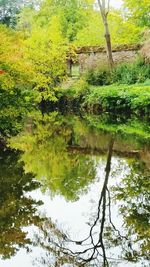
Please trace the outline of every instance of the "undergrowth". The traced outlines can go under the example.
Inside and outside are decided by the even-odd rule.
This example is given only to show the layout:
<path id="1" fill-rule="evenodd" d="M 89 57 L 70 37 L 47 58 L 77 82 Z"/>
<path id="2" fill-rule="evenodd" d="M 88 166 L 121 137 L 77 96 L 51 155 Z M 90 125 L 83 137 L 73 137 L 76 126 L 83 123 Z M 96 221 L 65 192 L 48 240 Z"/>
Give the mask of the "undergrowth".
<path id="1" fill-rule="evenodd" d="M 77 105 L 79 109 L 84 109 L 89 112 L 95 112 L 99 113 L 103 112 L 116 113 L 135 114 L 139 116 L 150 116 L 150 86 L 138 85 L 132 85 L 130 86 L 126 85 L 114 86 L 116 85 L 110 86 L 90 86 L 85 83 L 85 88 L 82 81 L 82 90 L 79 89 L 79 81 L 78 83 L 78 87 L 75 85 L 66 90 L 62 90 L 62 97 L 69 106 L 70 107 L 72 103 Z"/>

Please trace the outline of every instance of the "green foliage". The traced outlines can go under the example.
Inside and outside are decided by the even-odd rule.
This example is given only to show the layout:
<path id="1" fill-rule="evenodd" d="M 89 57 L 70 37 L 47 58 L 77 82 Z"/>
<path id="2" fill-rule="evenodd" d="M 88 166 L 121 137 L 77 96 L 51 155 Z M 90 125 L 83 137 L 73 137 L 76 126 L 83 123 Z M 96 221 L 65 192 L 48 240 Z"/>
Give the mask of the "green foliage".
<path id="1" fill-rule="evenodd" d="M 149 116 L 150 112 L 150 87 L 148 86 L 136 85 L 129 86 L 122 85 L 118 86 L 107 86 L 99 87 L 89 86 L 89 88 L 82 97 L 78 96 L 80 99 L 80 109 L 83 109 L 87 111 L 96 112 L 105 112 L 116 113 L 120 112 L 126 114 L 135 114 L 138 116 L 145 116 L 143 115 Z M 63 91 L 63 95 L 70 103 L 71 106 L 71 102 L 73 103 L 75 96 L 74 89 L 75 87 Z"/>
<path id="2" fill-rule="evenodd" d="M 91 104 L 99 104 L 103 112 L 122 112 L 127 114 L 134 113 L 132 114 L 143 115 L 149 115 L 150 99 L 150 87 L 134 86 L 129 87 L 125 86 L 120 86 L 116 87 L 112 86 L 113 87 L 95 88 L 91 88 L 91 90 L 84 103 L 85 104 L 90 107 Z"/>
<path id="3" fill-rule="evenodd" d="M 3 138 L 13 135 L 17 133 L 22 129 L 23 125 L 23 120 L 27 115 L 28 112 L 32 110 L 32 98 L 34 101 L 34 99 L 31 94 L 30 96 L 28 91 L 26 91 L 20 92 L 17 88 L 15 91 L 11 91 L 11 93 L 7 91 L 4 91 L 0 89 L 0 137 Z"/>
<path id="4" fill-rule="evenodd" d="M 120 11 L 116 10 L 111 10 L 111 11 L 108 17 L 109 26 L 111 35 L 112 45 L 113 46 L 119 45 L 122 44 L 135 44 L 139 42 L 140 41 L 141 33 L 141 28 L 134 24 L 133 20 L 131 18 L 129 19 L 124 19 L 123 16 L 124 16 Z M 98 11 L 92 10 L 89 14 L 88 24 L 78 31 L 76 39 L 74 43 L 79 46 L 88 46 L 93 45 L 105 46 L 104 30 L 104 26 L 101 18 Z"/>
<path id="5" fill-rule="evenodd" d="M 0 50 L 0 69 L 4 70 L 0 77 L 0 134 L 7 135 L 11 133 L 12 134 L 16 133 L 21 127 L 22 123 L 21 121 L 22 119 L 32 107 L 34 96 L 32 89 L 33 83 L 32 84 L 33 72 L 32 65 L 24 58 L 23 51 L 23 45 L 22 38 L 21 34 L 15 32 L 9 29 L 4 26 L 0 25 L 0 33 L 1 37 Z"/>
<path id="6" fill-rule="evenodd" d="M 41 102 L 41 100 L 49 100 L 56 101 L 55 93 L 58 89 L 59 85 L 62 81 L 66 74 L 66 46 L 62 37 L 60 29 L 60 25 L 59 21 L 57 17 L 53 17 L 50 24 L 43 28 L 39 27 L 33 30 L 30 38 L 25 41 L 25 55 L 27 59 L 33 66 L 34 74 L 33 72 L 34 86 L 34 91 L 36 91 L 37 98 L 36 99 L 37 102 Z"/>
<path id="7" fill-rule="evenodd" d="M 64 1 L 58 0 L 59 1 L 51 0 L 47 0 L 42 3 L 41 8 L 38 14 L 37 21 L 38 23 L 41 27 L 47 24 L 49 24 L 53 16 L 55 16 L 60 19 L 61 25 L 61 30 L 63 37 L 67 39 L 69 42 L 73 42 L 76 38 L 77 32 L 85 26 L 88 20 L 88 17 L 89 9 L 91 9 L 89 5 L 90 1 L 91 3 L 94 1 L 90 0 L 84 0 L 80 1 L 76 0 L 71 1 L 71 0 Z"/>
<path id="8" fill-rule="evenodd" d="M 114 68 L 112 75 L 112 83 L 127 84 L 143 83 L 148 79 L 150 78 L 150 64 L 146 64 L 142 59 L 138 59 L 135 63 L 129 64 L 129 63 L 118 65 L 118 66 Z"/>
<path id="9" fill-rule="evenodd" d="M 125 19 L 125 13 L 118 10 L 112 10 L 109 15 L 108 20 L 110 26 L 110 30 L 112 42 L 112 45 L 127 44 L 135 44 L 139 42 L 140 42 L 141 34 L 141 28 L 137 25 L 135 25 L 134 21 L 132 18 L 132 17 L 127 19 L 126 17 Z"/>
<path id="10" fill-rule="evenodd" d="M 17 16 L 21 11 L 21 10 L 24 6 L 28 6 L 33 7 L 38 5 L 40 1 L 41 0 L 33 0 L 29 1 L 25 0 L 0 0 L 0 23 L 6 24 L 8 26 L 15 27 L 16 25 L 17 20 Z"/>
<path id="11" fill-rule="evenodd" d="M 0 118 L 1 126 L 0 133 L 3 134 L 15 133 L 21 128 L 21 120 L 35 105 L 43 100 L 57 101 L 55 94 L 58 90 L 59 85 L 65 76 L 66 74 L 66 52 L 67 48 L 61 35 L 59 27 L 59 21 L 53 17 L 51 24 L 44 28 L 40 28 L 33 30 L 32 35 L 24 40 L 24 36 L 20 32 L 16 32 L 0 24 L 1 43 L 0 44 L 0 68 L 3 72 L 0 76 Z"/>
<path id="12" fill-rule="evenodd" d="M 110 85 L 111 83 L 111 72 L 108 67 L 103 68 L 102 66 L 101 68 L 91 69 L 88 70 L 85 75 L 86 81 L 91 85 L 101 85 L 99 86 L 106 85 Z"/>
<path id="13" fill-rule="evenodd" d="M 54 90 L 62 80 L 66 73 L 66 47 L 64 44 L 64 40 L 61 35 L 60 28 L 59 20 L 57 18 L 53 17 L 50 24 L 43 28 L 37 28 L 32 31 L 32 35 L 24 41 L 22 34 L 11 30 L 5 27 L 0 26 L 0 31 L 2 39 L 0 46 L 1 59 L 0 60 L 0 68 L 6 72 L 2 75 L 0 75 L 0 80 L 2 90 L 15 90 L 17 88 L 21 90 L 25 89 L 30 91 L 34 89 L 39 100 L 40 101 L 42 97 L 46 99 L 54 98 Z"/>
<path id="14" fill-rule="evenodd" d="M 125 5 L 129 10 L 127 14 L 128 16 L 132 16 L 133 19 L 135 23 L 142 27 L 145 26 L 149 27 L 150 25 L 150 16 L 149 12 L 150 8 L 150 4 L 149 0 L 136 0 L 138 1 L 130 0 L 124 0 Z"/>
<path id="15" fill-rule="evenodd" d="M 0 25 L 0 33 L 1 37 L 0 50 L 0 67 L 4 72 L 4 73 L 0 75 L 0 79 L 1 89 L 4 90 L 15 90 L 16 87 L 20 90 L 31 88 L 31 81 L 33 73 L 32 67 L 31 63 L 26 60 L 24 56 L 24 48 L 23 44 L 22 35 L 21 34 L 10 29 L 2 25 Z"/>
<path id="16" fill-rule="evenodd" d="M 104 30 L 104 26 L 101 18 L 99 14 L 99 11 L 95 10 L 93 5 L 94 1 L 92 0 L 84 0 L 80 1 L 76 0 L 72 1 L 63 1 L 47 0 L 43 1 L 39 10 L 35 12 L 31 9 L 28 8 L 23 10 L 21 14 L 19 14 L 19 26 L 23 31 L 27 31 L 31 32 L 35 25 L 42 28 L 49 24 L 53 18 L 53 16 L 60 20 L 61 31 L 62 35 L 69 43 L 73 43 L 77 46 L 96 45 L 105 46 Z M 111 35 L 112 43 L 113 45 L 126 44 L 134 44 L 140 41 L 141 34 L 141 28 L 134 24 L 133 20 L 129 18 L 124 19 L 124 15 L 118 10 L 112 9 L 108 17 Z"/>
<path id="17" fill-rule="evenodd" d="M 115 66 L 111 72 L 108 66 L 102 67 L 90 68 L 92 69 L 87 70 L 85 77 L 87 81 L 90 85 L 108 85 L 116 83 L 119 84 L 127 84 L 146 83 L 150 77 L 150 64 L 146 64 L 141 58 L 137 58 L 137 60 L 133 63 L 123 63 Z"/>

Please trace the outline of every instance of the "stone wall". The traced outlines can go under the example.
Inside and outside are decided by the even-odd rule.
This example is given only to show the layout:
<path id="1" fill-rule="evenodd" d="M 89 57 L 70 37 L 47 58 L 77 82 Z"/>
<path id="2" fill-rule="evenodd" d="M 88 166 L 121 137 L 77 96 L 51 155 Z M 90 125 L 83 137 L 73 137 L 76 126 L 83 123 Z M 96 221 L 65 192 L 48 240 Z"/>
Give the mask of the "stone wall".
<path id="1" fill-rule="evenodd" d="M 77 49 L 78 59 L 78 63 L 80 71 L 81 72 L 82 72 L 88 69 L 98 67 L 103 67 L 108 65 L 107 54 L 106 50 L 104 48 L 100 47 L 81 47 Z M 139 45 L 130 46 L 124 45 L 125 46 L 120 46 L 113 49 L 112 54 L 113 52 L 113 57 L 115 64 L 116 64 L 124 62 L 134 62 L 134 61 L 136 58 L 141 46 Z"/>

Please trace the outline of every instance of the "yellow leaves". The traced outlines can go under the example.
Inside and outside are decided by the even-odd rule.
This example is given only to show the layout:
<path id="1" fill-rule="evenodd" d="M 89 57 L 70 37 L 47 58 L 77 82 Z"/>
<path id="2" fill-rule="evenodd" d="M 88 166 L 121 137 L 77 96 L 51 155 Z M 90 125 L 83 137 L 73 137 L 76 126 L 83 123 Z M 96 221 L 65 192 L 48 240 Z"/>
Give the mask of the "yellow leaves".
<path id="1" fill-rule="evenodd" d="M 67 59 L 73 61 L 71 62 L 76 63 L 78 61 L 78 57 L 76 51 L 77 53 L 76 49 L 77 50 L 76 46 L 72 44 L 71 43 L 68 47 L 67 52 Z"/>
<path id="2" fill-rule="evenodd" d="M 138 42 L 140 38 L 140 28 L 135 25 L 131 19 L 129 20 L 127 20 L 123 19 L 122 14 L 121 14 L 118 12 L 111 12 L 109 15 L 109 21 L 111 36 L 113 45 L 128 44 L 134 44 Z"/>
<path id="3" fill-rule="evenodd" d="M 37 96 L 36 101 L 41 101 L 41 99 L 50 99 L 54 101 L 56 100 L 55 93 L 54 95 L 55 89 L 62 80 L 65 75 L 66 71 L 66 47 L 64 44 L 64 40 L 61 35 L 59 21 L 57 17 L 54 17 L 49 25 L 42 28 L 38 27 L 39 28 L 33 30 L 31 37 L 25 41 L 25 56 L 28 61 L 33 65 L 34 71 L 33 79 L 34 81 L 34 90 L 40 93 Z"/>
<path id="4" fill-rule="evenodd" d="M 136 0 L 138 1 L 132 0 L 124 0 L 124 4 L 126 8 L 128 11 L 127 16 L 132 17 L 132 18 L 134 21 L 134 23 L 143 28 L 145 26 L 149 28 L 150 26 L 150 1 L 148 0 Z"/>
<path id="5" fill-rule="evenodd" d="M 58 88 L 58 85 L 62 80 L 65 75 L 66 71 L 66 45 L 61 33 L 60 26 L 59 18 L 54 16 L 49 24 L 41 28 L 39 25 L 36 29 L 34 26 L 31 36 L 24 41 L 22 33 L 15 32 L 3 26 L 0 26 L 0 33 L 2 38 L 0 42 L 0 68 L 5 71 L 5 75 L 0 75 L 0 80 L 1 88 L 6 90 L 11 89 L 20 88 L 29 89 L 33 89 L 37 92 L 35 96 L 37 101 L 41 102 L 41 99 L 50 99 L 54 101 L 56 100 L 55 93 L 55 87 Z"/>
<path id="6" fill-rule="evenodd" d="M 109 14 L 108 19 L 112 42 L 113 45 L 128 44 L 132 44 L 138 42 L 140 38 L 140 34 L 141 30 L 138 26 L 136 26 L 130 18 L 130 20 L 125 19 L 119 11 L 111 11 Z M 74 43 L 79 46 L 93 45 L 97 45 L 104 46 L 105 44 L 104 32 L 104 28 L 99 12 L 95 11 L 92 11 L 91 14 L 89 12 L 89 22 L 87 26 L 78 31 L 77 36 L 77 37 Z"/>
<path id="7" fill-rule="evenodd" d="M 91 14 L 91 18 L 89 18 L 89 22 L 87 26 L 80 30 L 77 35 L 77 39 L 75 42 L 76 44 L 80 46 L 91 45 L 103 45 L 104 43 L 104 28 L 102 23 L 98 12 L 93 12 L 93 14 Z"/>
<path id="8" fill-rule="evenodd" d="M 4 89 L 11 89 L 15 87 L 24 86 L 26 86 L 29 82 L 32 75 L 32 68 L 29 62 L 25 61 L 24 56 L 23 45 L 23 41 L 20 34 L 16 33 L 12 30 L 8 29 L 7 27 L 1 26 L 0 27 L 0 33 L 1 37 L 0 44 L 0 69 L 5 70 L 5 74 L 0 76 L 0 80 L 1 88 Z"/>
<path id="9" fill-rule="evenodd" d="M 15 84 L 13 78 L 8 74 L 2 74 L 4 75 L 0 75 L 0 81 L 1 89 L 5 90 L 12 89 L 14 88 Z"/>
<path id="10" fill-rule="evenodd" d="M 64 40 L 62 36 L 61 29 L 61 25 L 60 20 L 58 16 L 54 16 L 52 17 L 47 30 L 47 35 L 48 33 L 49 39 L 53 42 L 51 43 L 57 44 L 61 44 L 59 43 L 63 44 L 64 42 Z"/>

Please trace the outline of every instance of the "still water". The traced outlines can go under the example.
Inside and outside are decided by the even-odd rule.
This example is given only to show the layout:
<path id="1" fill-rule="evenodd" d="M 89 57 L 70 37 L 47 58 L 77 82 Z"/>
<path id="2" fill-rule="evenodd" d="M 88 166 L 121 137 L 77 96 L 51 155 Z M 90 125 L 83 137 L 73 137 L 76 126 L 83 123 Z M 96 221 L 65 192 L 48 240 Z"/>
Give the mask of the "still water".
<path id="1" fill-rule="evenodd" d="M 71 115 L 63 116 L 56 112 L 43 115 L 38 112 L 29 116 L 24 124 L 24 128 L 16 137 L 10 138 L 7 147 L 2 147 L 0 153 L 0 267 L 40 267 L 44 266 L 49 267 L 103 266 L 134 267 L 149 266 L 150 252 L 150 204 L 150 128 L 148 123 L 140 122 L 134 119 L 123 120 L 89 115 L 82 117 Z"/>

